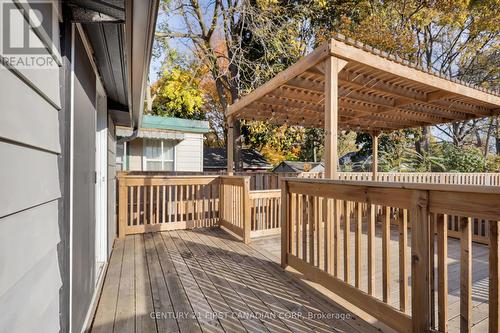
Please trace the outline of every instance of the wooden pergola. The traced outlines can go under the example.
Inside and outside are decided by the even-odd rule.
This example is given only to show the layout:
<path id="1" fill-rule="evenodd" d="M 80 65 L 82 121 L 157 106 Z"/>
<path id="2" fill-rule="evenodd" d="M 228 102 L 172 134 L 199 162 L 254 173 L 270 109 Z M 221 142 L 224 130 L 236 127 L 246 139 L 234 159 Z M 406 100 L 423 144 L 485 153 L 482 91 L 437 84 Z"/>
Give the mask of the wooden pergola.
<path id="1" fill-rule="evenodd" d="M 325 178 L 338 179 L 337 134 L 339 130 L 349 130 L 370 133 L 373 137 L 373 147 L 372 172 L 375 180 L 377 168 L 377 154 L 378 136 L 380 132 L 440 124 L 498 115 L 500 111 L 500 94 L 431 72 L 426 71 L 419 66 L 356 41 L 338 35 L 333 38 L 266 83 L 230 105 L 226 114 L 229 129 L 228 134 L 228 173 L 232 173 L 234 164 L 233 149 L 234 145 L 233 124 L 235 119 L 262 120 L 277 124 L 286 124 L 325 128 Z"/>

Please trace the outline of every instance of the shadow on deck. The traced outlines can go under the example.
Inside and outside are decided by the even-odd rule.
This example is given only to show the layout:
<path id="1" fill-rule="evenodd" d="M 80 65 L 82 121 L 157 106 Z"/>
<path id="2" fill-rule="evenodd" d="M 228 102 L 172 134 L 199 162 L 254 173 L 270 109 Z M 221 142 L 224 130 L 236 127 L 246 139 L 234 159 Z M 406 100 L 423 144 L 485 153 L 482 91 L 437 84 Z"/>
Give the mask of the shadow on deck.
<path id="1" fill-rule="evenodd" d="M 370 324 L 324 297 L 293 274 L 283 271 L 277 263 L 266 257 L 254 247 L 243 244 L 222 230 L 215 228 L 188 231 L 184 230 L 127 236 L 124 240 L 116 240 L 92 328 L 92 332 L 216 332 L 379 332 L 372 324 L 382 327 L 378 322 Z"/>
<path id="2" fill-rule="evenodd" d="M 471 320 L 472 332 L 488 332 L 488 303 L 489 291 L 488 258 L 489 250 L 487 245 L 473 243 L 472 250 L 472 293 L 471 297 L 472 303 Z M 461 251 L 460 240 L 449 237 L 448 242 L 448 327 L 450 332 L 460 332 L 460 257 Z M 397 226 L 391 224 L 391 234 L 390 251 L 391 255 L 390 276 L 391 291 L 389 295 L 389 304 L 398 309 L 400 300 L 399 285 L 399 263 L 398 259 L 399 243 L 399 232 Z M 250 246 L 279 265 L 281 253 L 281 236 L 268 236 L 253 240 Z M 374 296 L 382 300 L 382 243 L 381 226 L 378 222 L 376 226 L 375 249 L 375 257 Z M 366 226 L 363 226 L 362 242 L 361 290 L 367 293 L 367 270 L 366 259 L 367 233 Z M 351 253 L 354 253 L 354 245 L 355 229 L 351 225 Z M 354 263 L 352 261 L 350 274 L 351 278 L 350 284 L 354 286 Z M 411 250 L 411 231 L 408 231 L 408 254 Z M 437 322 L 438 315 L 437 296 L 435 302 L 435 321 Z M 409 296 L 411 301 L 411 276 L 407 282 L 409 290 Z M 340 267 L 344 267 L 344 257 L 340 256 Z M 437 275 L 437 254 L 435 254 L 435 271 Z M 339 239 L 341 249 L 343 249 L 343 238 Z M 342 269 L 339 278 L 344 279 L 344 273 Z M 406 267 L 410 267 L 410 255 Z M 407 313 L 411 313 L 411 302 Z M 437 281 L 434 289 L 437 293 Z M 322 292 L 329 293 L 323 287 Z M 435 246 L 437 250 L 437 241 Z"/>

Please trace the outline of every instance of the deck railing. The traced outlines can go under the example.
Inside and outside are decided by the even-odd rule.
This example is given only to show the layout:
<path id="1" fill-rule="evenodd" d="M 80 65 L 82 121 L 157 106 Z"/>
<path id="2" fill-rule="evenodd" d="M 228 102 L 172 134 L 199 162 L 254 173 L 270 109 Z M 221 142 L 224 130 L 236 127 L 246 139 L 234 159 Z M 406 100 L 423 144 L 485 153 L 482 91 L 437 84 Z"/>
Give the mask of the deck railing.
<path id="1" fill-rule="evenodd" d="M 251 238 L 277 234 L 281 232 L 280 204 L 281 198 L 281 190 L 263 190 L 261 191 L 250 191 L 251 221 Z"/>
<path id="2" fill-rule="evenodd" d="M 119 236 L 122 237 L 128 234 L 199 227 L 204 227 L 217 225 L 219 218 L 219 178 L 215 176 L 182 176 L 174 177 L 130 175 L 121 174 L 118 178 L 118 206 Z"/>
<path id="3" fill-rule="evenodd" d="M 232 232 L 241 237 L 245 243 L 250 242 L 250 227 L 251 223 L 250 216 L 250 181 L 249 177 L 229 176 L 220 176 L 220 214 L 219 225 L 228 229 Z"/>
<path id="4" fill-rule="evenodd" d="M 433 173 L 427 172 L 423 173 L 411 172 L 406 172 L 402 173 L 396 172 L 378 172 L 376 181 L 393 182 L 418 183 L 461 185 L 494 186 L 500 186 L 500 173 Z M 256 171 L 258 172 L 235 172 L 234 176 L 241 176 L 250 177 L 250 190 L 264 190 L 279 189 L 279 179 L 285 177 L 310 178 L 317 179 L 324 178 L 324 173 L 320 172 L 306 172 L 298 173 L 280 172 L 276 173 L 272 172 Z M 203 176 L 212 176 L 225 175 L 225 172 L 173 172 L 151 171 L 133 171 L 131 172 L 120 172 L 121 175 L 139 175 L 143 176 L 147 175 L 164 176 L 186 176 L 190 175 Z M 339 180 L 362 181 L 372 181 L 372 172 L 339 172 Z"/>
<path id="5" fill-rule="evenodd" d="M 200 227 L 221 226 L 227 228 L 248 243 L 250 238 L 279 233 L 280 223 L 280 190 L 250 191 L 250 177 L 236 176 L 178 176 L 144 175 L 121 173 L 118 177 L 118 222 L 119 238 L 129 234 Z"/>
<path id="6" fill-rule="evenodd" d="M 413 184 L 406 185 L 369 182 L 360 183 L 326 180 L 289 179 L 282 179 L 281 189 L 282 243 L 282 267 L 290 266 L 302 273 L 307 278 L 321 285 L 400 332 L 429 332 L 431 328 L 437 328 L 441 332 L 447 332 L 448 311 L 447 232 L 448 216 L 458 216 L 460 222 L 461 246 L 460 269 L 460 301 L 461 331 L 469 331 L 471 326 L 472 292 L 472 270 L 471 253 L 473 218 L 489 221 L 490 264 L 489 269 L 489 322 L 490 332 L 500 332 L 499 315 L 499 251 L 498 228 L 500 217 L 500 189 L 489 187 L 473 187 Z M 390 225 L 393 219 L 397 219 L 399 227 L 399 249 L 397 253 L 390 253 Z M 391 270 L 395 268 L 392 259 L 396 259 L 399 276 L 398 286 L 393 286 L 391 282 Z M 382 211 L 380 224 L 381 242 L 376 241 L 375 233 L 377 220 L 377 211 Z M 438 316 L 436 323 L 435 314 L 434 289 L 436 279 Z M 382 281 L 375 279 L 376 264 L 381 265 Z M 397 301 L 391 300 L 394 290 L 398 294 Z M 437 257 L 437 270 L 434 265 L 435 253 Z M 437 253 L 433 248 L 437 242 Z M 412 281 L 409 289 L 408 279 Z"/>

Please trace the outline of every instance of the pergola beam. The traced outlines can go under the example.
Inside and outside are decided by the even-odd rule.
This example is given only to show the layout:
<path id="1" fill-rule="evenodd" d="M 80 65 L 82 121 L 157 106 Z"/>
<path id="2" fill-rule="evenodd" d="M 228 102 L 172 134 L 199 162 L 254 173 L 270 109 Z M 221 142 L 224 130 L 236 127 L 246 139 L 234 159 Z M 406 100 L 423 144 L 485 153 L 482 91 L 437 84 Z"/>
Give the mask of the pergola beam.
<path id="1" fill-rule="evenodd" d="M 330 49 L 331 55 L 359 63 L 374 69 L 392 74 L 396 76 L 401 77 L 418 84 L 424 84 L 433 88 L 455 94 L 464 96 L 480 103 L 486 103 L 495 106 L 500 104 L 500 96 L 495 95 L 443 78 L 402 64 L 396 61 L 392 61 L 366 51 L 360 48 L 332 39 L 330 40 Z"/>
<path id="2" fill-rule="evenodd" d="M 284 71 L 278 74 L 272 79 L 263 85 L 254 90 L 251 94 L 245 96 L 238 100 L 233 104 L 229 106 L 225 116 L 230 116 L 254 101 L 263 97 L 273 90 L 284 84 L 289 80 L 317 64 L 329 56 L 329 44 L 325 43 Z"/>
<path id="3" fill-rule="evenodd" d="M 407 107 L 395 107 L 393 99 L 386 98 L 378 96 L 371 96 L 359 90 L 347 89 L 344 87 L 339 87 L 339 95 L 341 100 L 353 100 L 371 104 L 378 108 L 377 113 L 397 111 L 410 112 L 416 114 L 430 115 L 428 111 L 422 110 L 409 109 L 408 107 L 416 107 L 412 105 L 408 105 Z M 296 85 L 294 80 L 282 86 L 279 90 L 281 91 L 281 95 L 289 98 L 294 97 L 298 99 L 302 98 L 312 103 L 319 103 L 323 100 L 322 90 L 317 90 L 314 88 L 305 89 L 300 85 Z M 465 112 L 460 112 L 443 108 L 439 108 L 438 110 L 434 110 L 434 113 L 439 115 L 439 118 L 435 115 L 433 116 L 439 119 L 438 123 L 448 122 L 454 120 L 466 120 L 471 117 Z M 291 90 L 296 89 L 292 92 L 284 93 L 287 89 Z M 419 106 L 424 108 L 427 106 Z"/>
<path id="4" fill-rule="evenodd" d="M 372 181 L 376 181 L 377 180 L 378 170 L 378 138 L 379 134 L 375 132 L 371 133 L 372 139 Z"/>
<path id="5" fill-rule="evenodd" d="M 234 165 L 234 121 L 232 117 L 227 117 L 227 171 L 228 175 L 233 175 Z"/>
<path id="6" fill-rule="evenodd" d="M 348 63 L 345 61 L 332 56 L 326 59 L 324 67 L 325 69 L 325 103 L 324 101 L 325 109 L 325 178 L 338 179 L 338 121 L 339 117 L 338 94 L 338 72 Z"/>
<path id="7" fill-rule="evenodd" d="M 421 107 L 431 108 L 435 108 L 435 112 L 451 120 L 458 117 L 464 120 L 468 119 L 469 114 L 477 116 L 491 116 L 492 112 L 484 110 L 477 110 L 459 109 L 447 107 L 433 103 L 429 103 L 425 98 L 412 97 L 406 93 L 403 97 L 396 92 L 380 88 L 378 83 L 383 81 L 372 80 L 369 78 L 362 83 L 340 78 L 338 82 L 342 84 L 340 96 L 349 95 L 353 98 L 395 110 L 400 109 L 415 112 L 419 111 L 403 108 L 409 105 L 416 104 Z M 301 77 L 290 80 L 285 86 L 306 90 L 312 94 L 322 94 L 324 83 L 315 79 L 305 78 Z M 381 93 L 391 97 L 374 96 L 361 90 L 366 90 Z M 351 88 L 344 87 L 349 85 Z"/>

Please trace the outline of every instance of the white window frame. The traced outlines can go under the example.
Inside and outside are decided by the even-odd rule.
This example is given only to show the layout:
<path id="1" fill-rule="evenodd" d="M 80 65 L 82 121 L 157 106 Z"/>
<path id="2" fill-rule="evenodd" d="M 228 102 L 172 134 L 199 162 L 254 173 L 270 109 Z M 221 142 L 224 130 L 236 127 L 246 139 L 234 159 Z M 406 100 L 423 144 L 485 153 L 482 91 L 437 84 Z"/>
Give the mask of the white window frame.
<path id="1" fill-rule="evenodd" d="M 145 153 L 147 144 L 147 141 L 152 140 L 158 140 L 160 141 L 162 156 L 164 155 L 164 145 L 165 139 L 153 139 L 143 138 L 142 165 L 143 171 L 148 171 L 147 166 L 147 162 L 150 161 L 162 162 L 162 170 L 160 171 L 165 171 L 164 168 L 164 163 L 167 162 L 172 162 L 173 166 L 173 171 L 177 171 L 176 158 L 176 144 L 174 143 L 172 149 L 173 147 L 173 155 L 172 160 L 160 159 L 149 159 L 147 158 Z"/>

